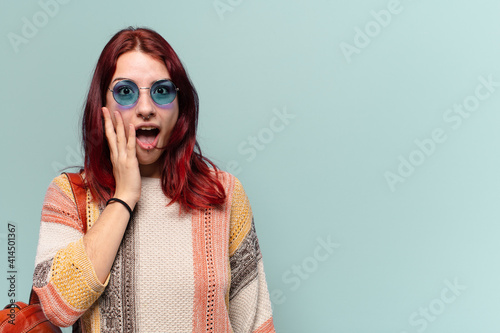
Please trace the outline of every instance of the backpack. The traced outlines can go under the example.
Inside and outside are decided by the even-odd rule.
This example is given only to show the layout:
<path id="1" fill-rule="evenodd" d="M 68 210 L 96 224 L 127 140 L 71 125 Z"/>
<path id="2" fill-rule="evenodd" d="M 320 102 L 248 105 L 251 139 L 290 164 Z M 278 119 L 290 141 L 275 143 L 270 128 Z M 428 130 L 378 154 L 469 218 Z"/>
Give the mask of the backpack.
<path id="1" fill-rule="evenodd" d="M 53 324 L 48 320 L 43 312 L 39 299 L 36 293 L 31 289 L 29 304 L 20 301 L 9 304 L 0 311 L 0 333 L 62 333 L 61 329 Z M 65 173 L 68 178 L 75 198 L 79 216 L 83 222 L 83 230 L 85 235 L 87 230 L 86 215 L 86 191 L 83 185 L 83 179 L 80 173 Z M 78 320 L 73 326 L 73 332 L 80 332 L 80 324 Z"/>
<path id="2" fill-rule="evenodd" d="M 27 332 L 32 333 L 40 332 L 62 333 L 61 329 L 50 322 L 44 314 L 37 295 L 32 289 L 31 291 L 29 304 L 19 301 L 15 303 L 7 305 L 0 313 L 0 333 L 23 333 Z"/>

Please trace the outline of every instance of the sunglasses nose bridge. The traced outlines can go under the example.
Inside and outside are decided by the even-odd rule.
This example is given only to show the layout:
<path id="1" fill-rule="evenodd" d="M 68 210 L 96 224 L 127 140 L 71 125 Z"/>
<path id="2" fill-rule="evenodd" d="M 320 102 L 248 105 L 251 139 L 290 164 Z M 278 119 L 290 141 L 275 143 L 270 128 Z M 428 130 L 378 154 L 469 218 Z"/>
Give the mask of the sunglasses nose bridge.
<path id="1" fill-rule="evenodd" d="M 136 107 L 137 107 L 137 111 L 136 112 L 138 116 L 149 116 L 155 114 L 155 107 L 154 102 L 148 91 L 143 92 L 141 95 L 140 91 L 139 92 L 139 94 Z M 150 90 L 150 88 L 148 87 L 140 87 L 139 90 L 145 90 Z"/>
<path id="2" fill-rule="evenodd" d="M 152 88 L 148 87 L 138 87 L 139 91 L 137 98 L 137 103 L 139 103 L 141 99 L 149 99 L 150 102 L 153 102 L 150 91 L 148 92 L 141 93 L 141 90 L 149 90 Z M 143 98 L 141 98 L 141 95 L 145 95 L 145 97 Z"/>
<path id="3" fill-rule="evenodd" d="M 139 101 L 141 98 L 141 94 L 140 90 L 149 90 L 149 92 L 146 92 L 145 95 L 149 96 L 150 103 L 151 102 L 153 102 L 151 94 L 151 87 L 138 87 L 139 91 L 138 98 Z M 146 99 L 149 97 L 145 97 Z"/>

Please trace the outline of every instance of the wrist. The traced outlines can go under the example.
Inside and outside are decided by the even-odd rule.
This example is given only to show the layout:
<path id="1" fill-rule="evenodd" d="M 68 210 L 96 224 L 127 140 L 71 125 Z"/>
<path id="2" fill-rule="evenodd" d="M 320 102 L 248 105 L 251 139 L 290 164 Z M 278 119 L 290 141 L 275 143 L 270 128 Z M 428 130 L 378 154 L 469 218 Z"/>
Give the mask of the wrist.
<path id="1" fill-rule="evenodd" d="M 112 198 L 116 198 L 121 200 L 125 202 L 131 209 L 133 211 L 136 205 L 138 200 L 133 197 L 123 194 L 116 192 Z"/>
<path id="2" fill-rule="evenodd" d="M 106 203 L 106 207 L 107 206 L 110 204 L 115 203 L 121 205 L 126 208 L 129 214 L 129 223 L 132 217 L 133 210 L 125 201 L 115 197 L 111 197 Z"/>

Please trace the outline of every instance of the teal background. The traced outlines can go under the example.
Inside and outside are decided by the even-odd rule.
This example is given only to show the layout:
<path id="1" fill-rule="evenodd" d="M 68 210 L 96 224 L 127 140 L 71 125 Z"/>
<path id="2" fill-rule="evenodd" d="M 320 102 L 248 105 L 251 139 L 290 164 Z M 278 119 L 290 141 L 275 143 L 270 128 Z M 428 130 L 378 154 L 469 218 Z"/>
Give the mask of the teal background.
<path id="1" fill-rule="evenodd" d="M 457 113 L 448 113 L 457 104 L 472 103 L 481 77 L 500 83 L 500 2 L 495 0 L 461 1 L 444 0 L 358 1 L 237 0 L 159 1 L 66 1 L 37 33 L 16 49 L 9 40 L 9 32 L 22 36 L 22 27 L 43 9 L 38 1 L 0 0 L 0 89 L 2 100 L 0 186 L 0 270 L 0 304 L 7 304 L 7 222 L 16 224 L 17 299 L 27 300 L 33 272 L 42 202 L 49 182 L 66 166 L 80 164 L 79 119 L 92 71 L 103 46 L 116 31 L 129 25 L 148 26 L 160 32 L 171 44 L 185 65 L 201 97 L 199 141 L 205 154 L 225 170 L 231 162 L 239 165 L 230 169 L 242 181 L 252 206 L 272 299 L 276 332 L 410 333 L 415 332 L 498 332 L 500 325 L 500 241 L 500 182 L 499 125 L 500 85 L 478 89 L 486 98 L 458 124 Z M 392 191 L 385 173 L 397 174 L 401 159 L 408 161 L 411 155 L 420 164 L 399 179 Z M 384 27 L 373 16 L 389 7 L 398 11 Z M 355 45 L 356 37 L 368 44 L 346 58 L 341 45 Z M 260 137 L 260 148 L 251 161 L 249 136 Z M 441 143 L 429 144 L 434 129 L 441 129 Z M 285 110 L 290 116 L 287 124 L 272 119 Z M 318 246 L 329 240 L 337 245 L 328 252 Z M 358 30 L 369 27 L 372 37 L 360 38 Z M 428 156 L 416 145 L 415 140 L 427 143 Z M 215 4 L 225 3 L 227 11 L 219 16 Z"/>

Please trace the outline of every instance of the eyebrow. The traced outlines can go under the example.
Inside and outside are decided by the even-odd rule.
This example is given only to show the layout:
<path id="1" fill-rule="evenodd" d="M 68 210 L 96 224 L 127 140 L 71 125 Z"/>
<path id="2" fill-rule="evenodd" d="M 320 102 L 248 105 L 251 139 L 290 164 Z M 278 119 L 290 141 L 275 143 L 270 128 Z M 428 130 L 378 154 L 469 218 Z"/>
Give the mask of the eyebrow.
<path id="1" fill-rule="evenodd" d="M 111 83 L 114 83 L 115 81 L 128 80 L 133 82 L 137 84 L 134 80 L 127 78 L 121 77 L 117 77 L 119 78 L 115 78 Z M 150 83 L 151 86 L 154 82 L 161 80 L 172 80 L 169 78 L 161 78 L 156 80 L 155 80 Z"/>

